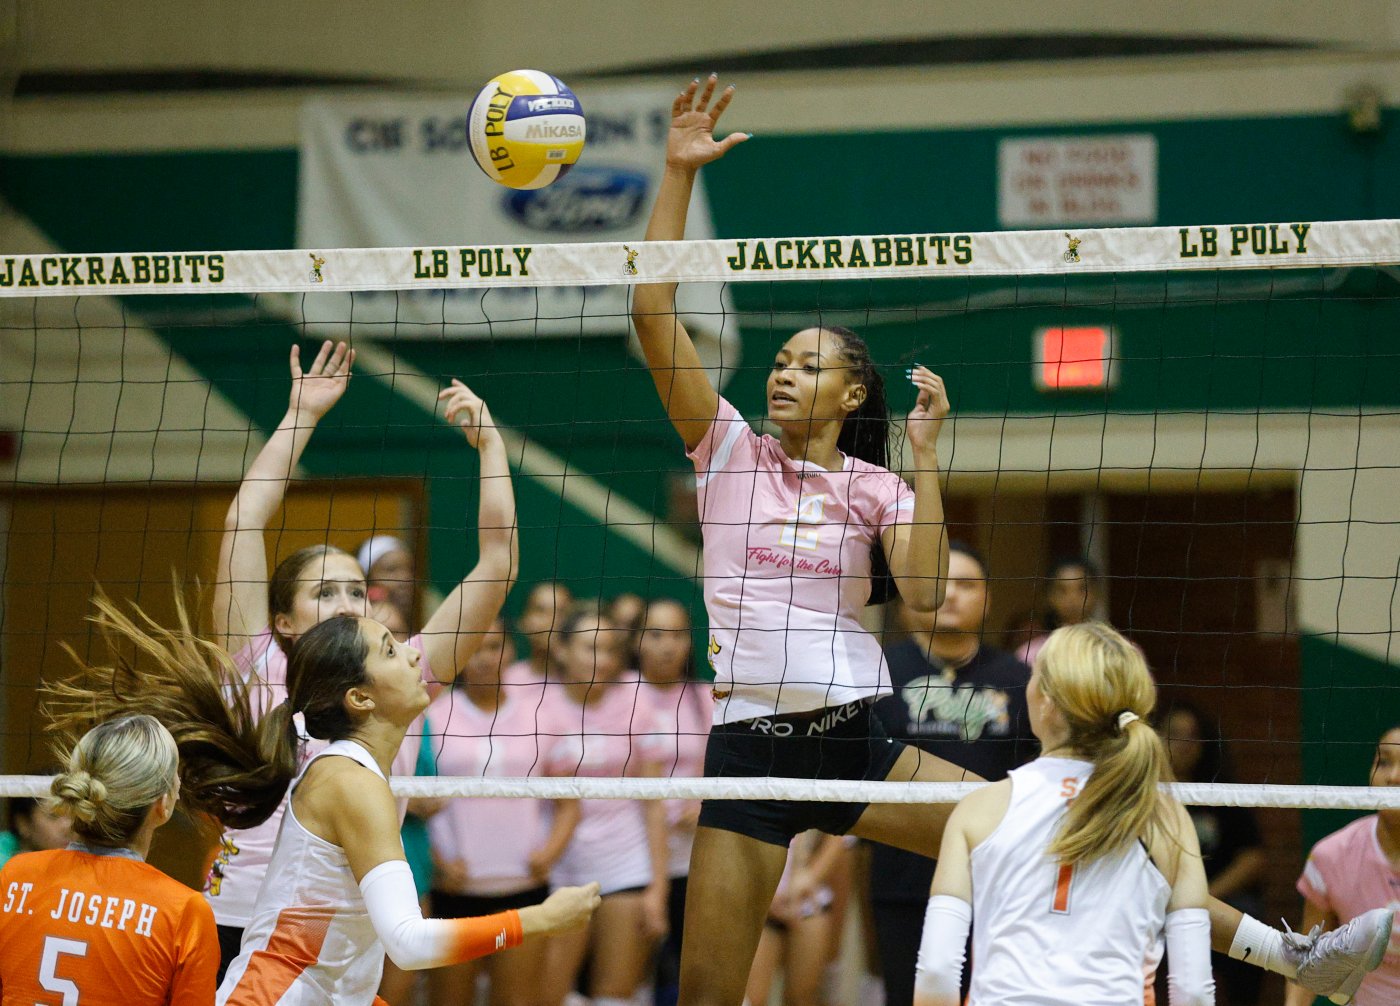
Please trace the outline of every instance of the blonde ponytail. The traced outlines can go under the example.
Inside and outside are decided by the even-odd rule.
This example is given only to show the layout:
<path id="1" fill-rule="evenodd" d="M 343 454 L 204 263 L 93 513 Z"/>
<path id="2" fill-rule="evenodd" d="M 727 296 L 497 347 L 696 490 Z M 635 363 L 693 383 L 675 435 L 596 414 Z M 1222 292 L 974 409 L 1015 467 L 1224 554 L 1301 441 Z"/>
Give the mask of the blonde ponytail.
<path id="1" fill-rule="evenodd" d="M 58 807 L 72 818 L 74 832 L 81 838 L 96 845 L 118 847 L 128 845 L 140 830 L 151 807 L 163 796 L 175 794 L 179 757 L 173 736 L 150 715 L 128 715 L 104 722 L 88 731 L 76 744 L 67 758 L 67 770 L 54 777 L 50 791 Z"/>
<path id="2" fill-rule="evenodd" d="M 1070 731 L 1067 746 L 1089 758 L 1096 766 L 1086 785 L 1073 802 L 1050 852 L 1066 865 L 1107 856 L 1136 840 L 1149 840 L 1155 829 L 1164 827 L 1166 804 L 1158 788 L 1161 782 L 1170 780 L 1169 760 L 1160 738 L 1147 721 L 1156 703 L 1156 689 L 1141 652 L 1118 632 L 1103 623 L 1087 622 L 1061 628 L 1052 633 L 1037 657 L 1040 687 L 1064 716 Z"/>

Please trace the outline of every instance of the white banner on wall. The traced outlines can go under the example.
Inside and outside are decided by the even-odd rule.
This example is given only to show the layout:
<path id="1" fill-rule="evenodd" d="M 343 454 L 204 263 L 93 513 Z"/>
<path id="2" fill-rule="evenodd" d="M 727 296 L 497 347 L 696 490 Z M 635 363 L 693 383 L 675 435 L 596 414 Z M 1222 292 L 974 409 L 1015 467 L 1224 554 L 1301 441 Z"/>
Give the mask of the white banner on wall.
<path id="1" fill-rule="evenodd" d="M 1000 140 L 998 152 L 998 216 L 1002 227 L 1049 227 L 1054 226 L 1152 224 L 1157 219 L 1157 140 L 1151 133 L 1089 136 L 1012 138 Z"/>
<path id="2" fill-rule="evenodd" d="M 473 162 L 465 130 L 470 97 L 375 97 L 311 101 L 303 108 L 297 241 L 305 250 L 382 247 L 530 246 L 568 242 L 636 242 L 642 239 L 662 168 L 673 93 L 649 90 L 579 94 L 587 120 L 587 142 L 579 163 L 562 179 L 540 190 L 513 190 L 492 182 Z M 409 292 L 315 293 L 296 308 L 314 334 L 342 334 L 350 321 L 358 334 L 431 339 L 526 337 L 545 335 L 618 335 L 628 331 L 629 288 L 580 284 L 479 290 L 440 288 Z M 710 364 L 716 364 L 722 347 L 727 367 L 737 365 L 737 335 L 731 301 L 717 284 L 688 284 L 678 290 L 678 304 Z M 696 183 L 690 209 L 687 238 L 711 239 L 715 233 L 702 182 Z"/>

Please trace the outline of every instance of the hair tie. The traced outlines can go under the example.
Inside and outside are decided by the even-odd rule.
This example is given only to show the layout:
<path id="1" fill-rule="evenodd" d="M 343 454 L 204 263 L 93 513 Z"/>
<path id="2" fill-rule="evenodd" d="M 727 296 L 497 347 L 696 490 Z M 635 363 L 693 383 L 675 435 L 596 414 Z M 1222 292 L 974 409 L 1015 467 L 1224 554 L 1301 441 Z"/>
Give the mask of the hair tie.
<path id="1" fill-rule="evenodd" d="M 1124 710 L 1117 715 L 1117 728 L 1120 733 L 1124 731 L 1131 722 L 1139 721 L 1140 717 L 1135 713 L 1129 710 Z"/>

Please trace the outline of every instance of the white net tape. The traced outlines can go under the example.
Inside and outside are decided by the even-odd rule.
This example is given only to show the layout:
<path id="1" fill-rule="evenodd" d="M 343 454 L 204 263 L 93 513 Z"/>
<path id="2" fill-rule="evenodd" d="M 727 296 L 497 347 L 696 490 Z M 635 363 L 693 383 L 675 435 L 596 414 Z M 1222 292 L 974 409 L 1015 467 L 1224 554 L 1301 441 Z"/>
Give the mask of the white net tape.
<path id="1" fill-rule="evenodd" d="M 300 293 L 461 288 L 635 285 L 658 282 L 750 282 L 885 279 L 1384 265 L 1400 262 L 1400 220 L 1378 220 L 1082 230 L 742 239 L 699 241 L 354 249 L 0 256 L 0 297 L 204 293 Z"/>
<path id="2" fill-rule="evenodd" d="M 392 777 L 391 790 L 399 797 L 457 798 L 613 799 L 632 800 L 684 799 L 746 799 L 906 804 L 953 804 L 986 783 L 924 783 L 805 780 L 770 777 L 740 778 L 490 778 L 442 777 Z M 1204 806 L 1291 808 L 1367 811 L 1400 808 L 1400 788 L 1287 785 L 1201 784 L 1174 783 L 1165 787 L 1186 804 Z M 0 776 L 0 797 L 48 795 L 51 776 Z"/>

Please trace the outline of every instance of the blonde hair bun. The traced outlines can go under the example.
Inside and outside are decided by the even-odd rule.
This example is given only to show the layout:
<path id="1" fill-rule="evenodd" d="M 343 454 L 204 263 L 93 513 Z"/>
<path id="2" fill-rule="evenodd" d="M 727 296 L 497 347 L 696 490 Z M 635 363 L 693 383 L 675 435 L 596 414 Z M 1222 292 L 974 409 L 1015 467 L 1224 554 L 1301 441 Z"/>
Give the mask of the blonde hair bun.
<path id="1" fill-rule="evenodd" d="M 74 819 L 84 823 L 95 821 L 99 814 L 101 805 L 107 801 L 108 791 L 105 784 L 85 770 L 80 769 L 59 774 L 51 785 L 51 793 Z"/>

